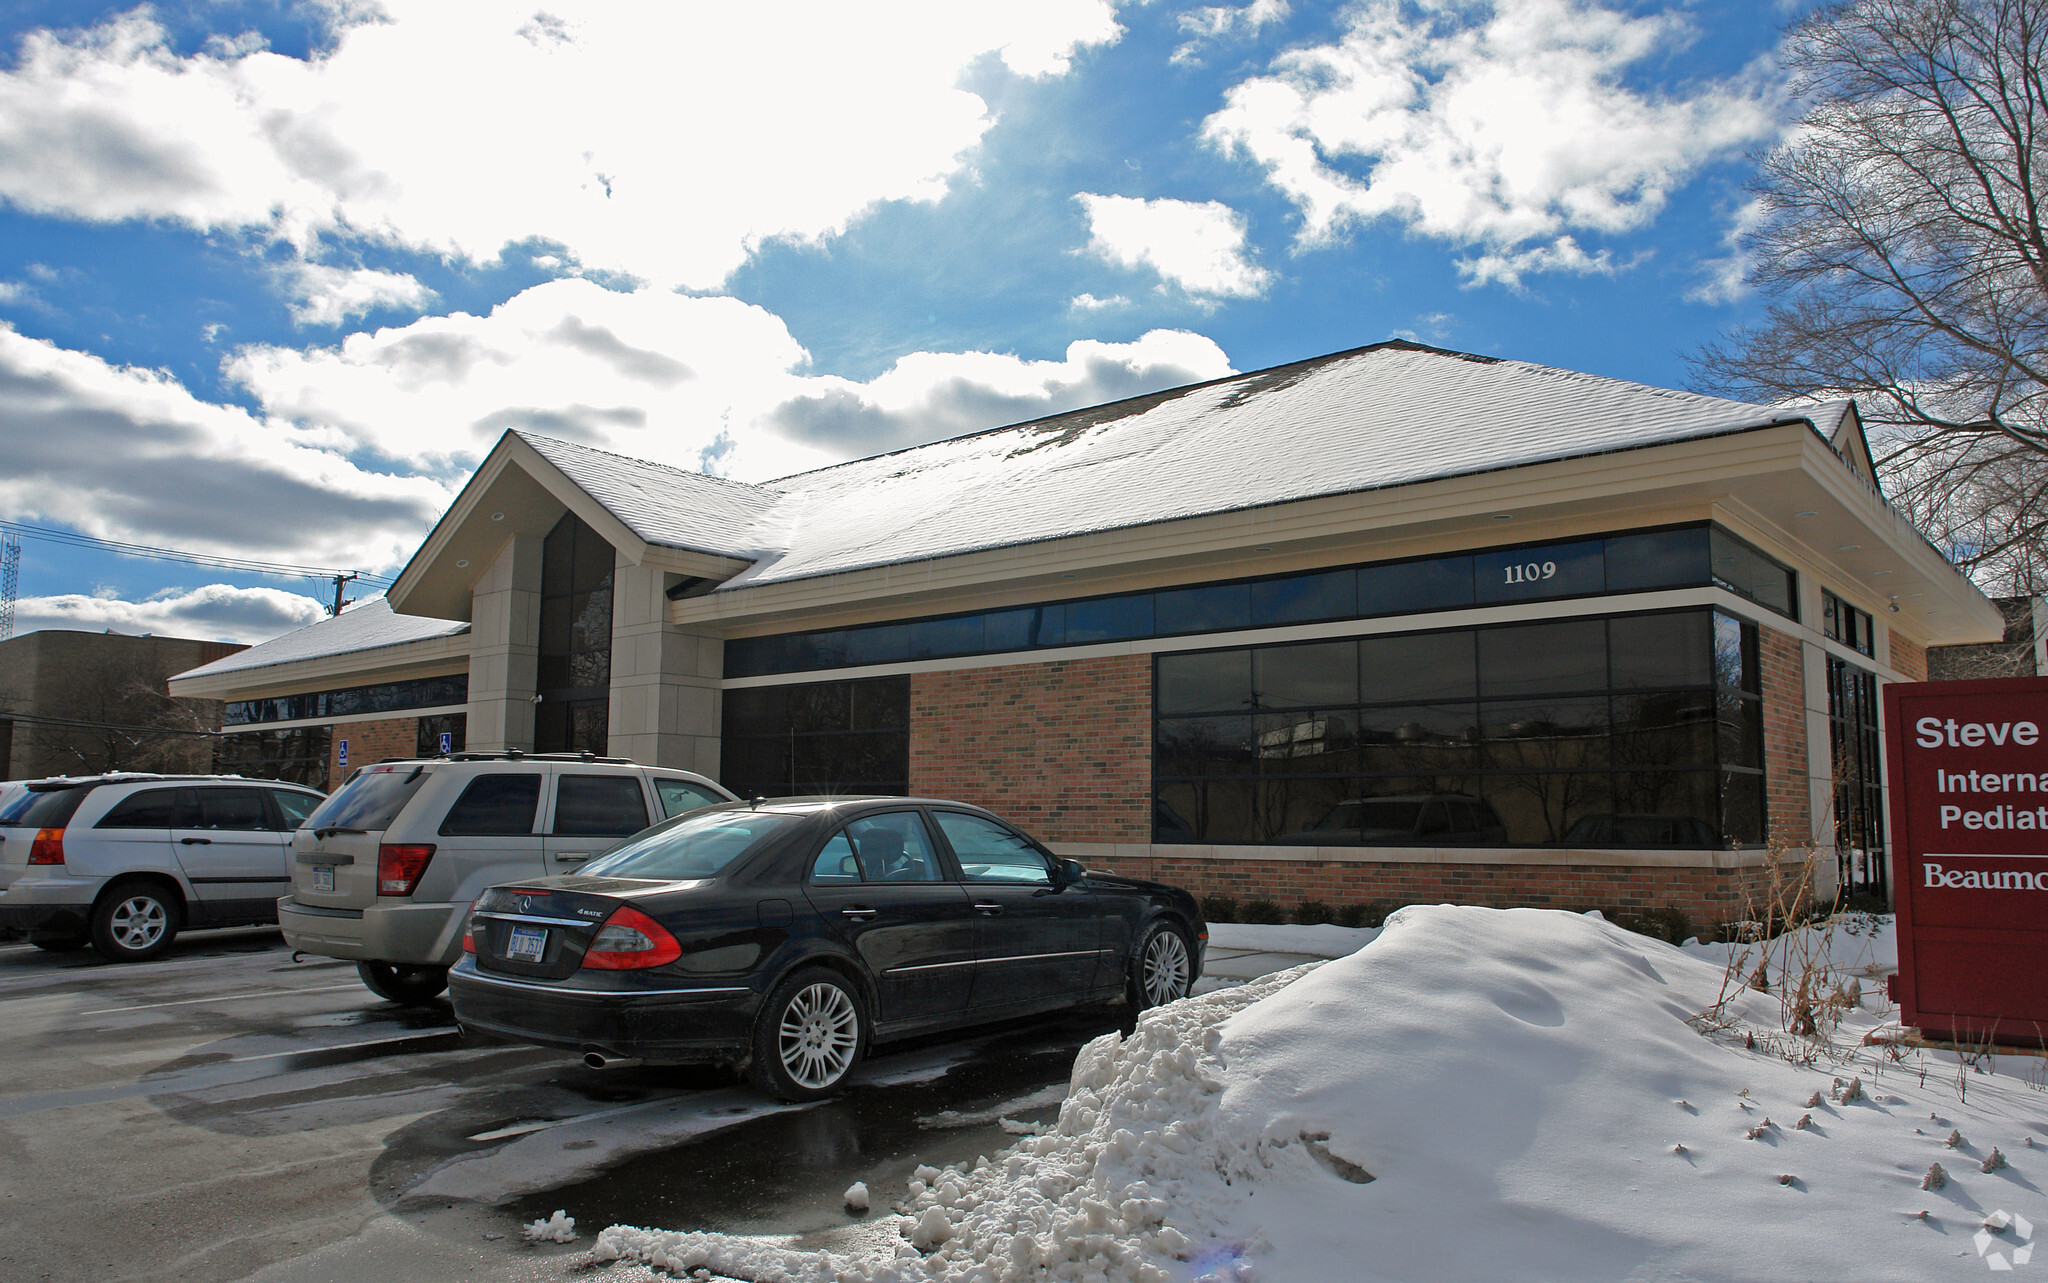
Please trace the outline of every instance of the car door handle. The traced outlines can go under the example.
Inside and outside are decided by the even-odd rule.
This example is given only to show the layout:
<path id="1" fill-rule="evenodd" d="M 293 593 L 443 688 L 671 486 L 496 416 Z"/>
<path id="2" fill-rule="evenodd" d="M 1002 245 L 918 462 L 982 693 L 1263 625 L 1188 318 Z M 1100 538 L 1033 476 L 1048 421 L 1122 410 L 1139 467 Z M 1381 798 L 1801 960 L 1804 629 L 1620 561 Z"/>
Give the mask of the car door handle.
<path id="1" fill-rule="evenodd" d="M 211 839 L 198 837 L 187 837 L 180 839 L 180 843 L 184 845 L 204 845 L 211 844 Z"/>
<path id="2" fill-rule="evenodd" d="M 1004 905 L 997 903 L 977 903 L 973 906 L 976 911 L 984 916 L 1000 916 L 1004 910 Z"/>
<path id="3" fill-rule="evenodd" d="M 555 858 L 558 863 L 579 863 L 584 862 L 591 858 L 590 853 L 556 853 Z"/>
<path id="4" fill-rule="evenodd" d="M 862 906 L 849 906 L 840 910 L 843 916 L 866 919 L 876 916 L 878 911 L 873 908 Z"/>

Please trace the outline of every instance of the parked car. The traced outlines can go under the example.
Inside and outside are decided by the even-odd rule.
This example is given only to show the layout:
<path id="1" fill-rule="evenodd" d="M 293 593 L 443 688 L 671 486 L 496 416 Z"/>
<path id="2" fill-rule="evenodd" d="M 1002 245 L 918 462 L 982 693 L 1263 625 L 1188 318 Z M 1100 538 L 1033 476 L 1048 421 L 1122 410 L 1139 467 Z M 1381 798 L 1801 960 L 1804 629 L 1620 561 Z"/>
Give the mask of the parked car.
<path id="1" fill-rule="evenodd" d="M 22 931 L 44 949 L 63 950 L 91 945 L 108 960 L 130 962 L 156 957 L 182 929 L 276 922 L 278 894 L 289 881 L 290 831 L 324 801 L 321 793 L 301 786 L 229 776 L 119 773 L 34 781 L 0 808 L 0 925 Z"/>
<path id="2" fill-rule="evenodd" d="M 1187 892 L 1147 881 L 1088 874 L 988 811 L 952 801 L 893 798 L 764 800 L 711 808 L 657 826 L 576 874 L 524 880 L 490 890 L 477 901 L 450 989 L 457 1020 L 467 1029 L 578 1052 L 595 1068 L 623 1061 L 720 1062 L 746 1067 L 760 1087 L 787 1100 L 817 1099 L 838 1090 L 872 1042 L 1124 997 L 1142 1008 L 1186 995 L 1200 975 L 1208 930 Z"/>
<path id="3" fill-rule="evenodd" d="M 509 751 L 387 762 L 359 769 L 295 834 L 291 892 L 278 905 L 278 919 L 290 946 L 305 953 L 355 960 L 364 983 L 380 997 L 410 1005 L 430 1001 L 445 989 L 448 967 L 461 956 L 462 922 L 473 900 L 491 884 L 572 871 L 658 819 L 733 799 L 733 794 L 701 775 L 586 754 L 527 755 Z"/>
<path id="4" fill-rule="evenodd" d="M 1719 844 L 1708 822 L 1695 817 L 1623 814 L 1594 814 L 1581 817 L 1564 833 L 1563 844 L 1569 846 L 1617 846 L 1636 849 L 1677 847 L 1712 848 Z"/>
<path id="5" fill-rule="evenodd" d="M 1506 828 L 1489 802 L 1462 794 L 1442 793 L 1381 796 L 1340 801 L 1302 832 L 1282 835 L 1272 840 L 1281 844 L 1331 845 L 1410 845 L 1423 846 L 1500 844 L 1506 841 Z"/>

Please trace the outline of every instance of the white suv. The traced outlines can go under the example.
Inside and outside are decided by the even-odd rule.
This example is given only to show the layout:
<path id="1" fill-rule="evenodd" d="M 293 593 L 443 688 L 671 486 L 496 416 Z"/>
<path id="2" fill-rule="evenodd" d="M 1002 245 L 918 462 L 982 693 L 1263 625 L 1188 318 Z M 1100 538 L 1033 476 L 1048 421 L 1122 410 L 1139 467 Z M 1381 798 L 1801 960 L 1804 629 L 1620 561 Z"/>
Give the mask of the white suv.
<path id="1" fill-rule="evenodd" d="M 163 952 L 182 928 L 259 924 L 276 921 L 276 897 L 289 881 L 290 831 L 324 801 L 321 793 L 295 785 L 229 776 L 120 774 L 35 780 L 0 806 L 0 926 L 25 931 L 38 946 L 57 951 L 90 944 L 112 961 L 142 961 Z"/>
<path id="2" fill-rule="evenodd" d="M 296 831 L 292 893 L 278 903 L 278 918 L 288 944 L 305 953 L 355 960 L 365 985 L 385 999 L 412 1004 L 428 1002 L 446 988 L 448 967 L 461 958 L 463 925 L 472 902 L 491 885 L 569 872 L 639 830 L 686 811 L 738 799 L 703 775 L 589 755 L 506 753 L 386 762 L 362 768 Z"/>

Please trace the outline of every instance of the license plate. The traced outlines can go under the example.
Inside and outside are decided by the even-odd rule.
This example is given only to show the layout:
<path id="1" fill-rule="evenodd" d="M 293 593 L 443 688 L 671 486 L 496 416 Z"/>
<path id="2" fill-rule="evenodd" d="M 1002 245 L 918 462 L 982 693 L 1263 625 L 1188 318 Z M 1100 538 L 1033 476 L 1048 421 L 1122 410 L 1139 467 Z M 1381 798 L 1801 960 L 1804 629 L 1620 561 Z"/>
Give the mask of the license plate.
<path id="1" fill-rule="evenodd" d="M 332 893 L 335 888 L 335 869 L 331 866 L 313 866 L 312 871 L 312 890 L 317 893 Z"/>
<path id="2" fill-rule="evenodd" d="M 508 958 L 539 963 L 543 958 L 548 932 L 545 928 L 514 926 L 510 931 L 505 952 Z"/>

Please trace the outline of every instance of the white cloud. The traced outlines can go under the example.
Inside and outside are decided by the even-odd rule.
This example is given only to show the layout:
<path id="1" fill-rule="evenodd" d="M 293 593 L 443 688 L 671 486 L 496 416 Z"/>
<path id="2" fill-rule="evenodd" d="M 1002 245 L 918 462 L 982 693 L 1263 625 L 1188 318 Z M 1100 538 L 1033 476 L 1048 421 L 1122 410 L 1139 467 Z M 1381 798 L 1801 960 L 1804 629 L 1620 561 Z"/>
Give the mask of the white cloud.
<path id="1" fill-rule="evenodd" d="M 409 274 L 367 269 L 347 269 L 301 262 L 282 269 L 287 280 L 285 293 L 295 301 L 290 313 L 297 324 L 335 326 L 378 307 L 392 306 L 419 307 L 431 300 L 434 293 Z"/>
<path id="2" fill-rule="evenodd" d="M 1070 301 L 1070 308 L 1081 311 L 1094 311 L 1130 305 L 1130 299 L 1120 294 L 1112 295 L 1106 298 L 1098 297 L 1091 293 L 1084 292 L 1073 297 Z"/>
<path id="3" fill-rule="evenodd" d="M 1723 305 L 1739 302 L 1752 291 L 1747 279 L 1752 259 L 1744 248 L 1744 241 L 1763 221 L 1766 212 L 1761 199 L 1751 199 L 1736 210 L 1723 236 L 1723 243 L 1728 252 L 1725 256 L 1703 260 L 1697 265 L 1703 280 L 1685 294 L 1687 300 L 1709 305 Z"/>
<path id="4" fill-rule="evenodd" d="M 90 354 L 66 350 L 0 325 L 0 437 L 8 464 L 0 473 L 0 516 L 64 524 L 92 535 L 211 554 L 379 569 L 401 562 L 452 496 L 451 487 L 427 475 L 399 476 L 368 471 L 282 422 L 237 408 L 200 401 L 166 372 L 113 366 Z"/>
<path id="5" fill-rule="evenodd" d="M 1560 271 L 1583 275 L 1614 275 L 1620 270 L 1613 260 L 1611 251 L 1605 249 L 1589 254 L 1570 236 L 1561 236 L 1551 243 L 1528 248 L 1488 252 L 1456 261 L 1455 265 L 1468 287 L 1496 283 L 1519 289 L 1526 275 Z"/>
<path id="6" fill-rule="evenodd" d="M 1243 217 L 1219 201 L 1196 203 L 1168 198 L 1153 200 L 1081 192 L 1074 197 L 1087 211 L 1091 238 L 1087 249 L 1113 264 L 1127 268 L 1151 267 L 1166 281 L 1201 299 L 1257 296 L 1270 281 L 1271 273 L 1251 262 L 1246 255 L 1246 229 Z"/>
<path id="7" fill-rule="evenodd" d="M 171 589 L 134 602 L 100 592 L 21 598 L 16 607 L 17 634 L 39 630 L 80 630 L 197 638 L 252 643 L 263 641 L 327 617 L 323 604 L 307 596 L 269 588 L 246 588 L 217 583 L 190 589 Z"/>
<path id="8" fill-rule="evenodd" d="M 1567 233 L 1622 233 L 1652 221 L 1670 194 L 1705 164 L 1773 134 L 1776 124 L 1768 94 L 1747 79 L 1699 83 L 1671 93 L 1639 90 L 1629 83 L 1634 68 L 1682 46 L 1692 33 L 1679 14 L 1626 14 L 1582 0 L 1417 0 L 1372 0 L 1350 13 L 1338 42 L 1288 52 L 1276 59 L 1271 72 L 1236 85 L 1203 129 L 1214 145 L 1254 160 L 1302 213 L 1301 246 L 1329 243 L 1354 224 L 1391 217 L 1424 234 L 1483 251 L 1463 268 L 1470 279 L 1516 283 L 1526 271 L 1613 271 L 1606 253 L 1587 254 Z"/>
<path id="9" fill-rule="evenodd" d="M 342 453 L 365 448 L 424 469 L 457 469 L 475 461 L 508 428 L 525 428 L 673 464 L 759 478 L 1227 372 L 1228 360 L 1212 342 L 1195 335 L 1160 330 L 1127 344 L 1075 343 L 1063 361 L 1035 362 L 997 353 L 913 353 L 868 383 L 802 373 L 810 358 L 774 314 L 730 298 L 607 289 L 585 279 L 563 279 L 532 287 L 481 317 L 459 313 L 351 336 L 331 349 L 245 348 L 226 368 L 270 413 L 294 421 L 305 440 Z"/>
<path id="10" fill-rule="evenodd" d="M 0 198 L 30 212 L 95 221 L 151 219 L 281 237 L 310 253 L 320 236 L 359 237 L 482 262 L 521 242 L 553 243 L 582 266 L 664 284 L 713 287 L 767 239 L 828 237 L 877 201 L 936 199 L 994 121 L 983 99 L 959 86 L 964 72 L 991 57 L 1019 76 L 1061 75 L 1077 52 L 1120 37 L 1111 0 L 1021 0 L 1008 4 L 905 0 L 884 12 L 848 3 L 575 6 L 566 18 L 536 11 L 532 0 L 383 0 L 378 6 L 331 3 L 321 53 L 305 61 L 265 51 L 254 40 L 220 41 L 181 56 L 144 8 L 81 33 L 30 32 L 0 83 Z"/>
<path id="11" fill-rule="evenodd" d="M 1284 21 L 1291 13 L 1290 0 L 1254 0 L 1243 6 L 1202 6 L 1179 15 L 1178 26 L 1192 37 L 1175 49 L 1168 61 L 1178 64 L 1197 62 L 1205 44 L 1222 40 L 1241 33 L 1245 36 L 1254 36 L 1266 26 Z"/>

